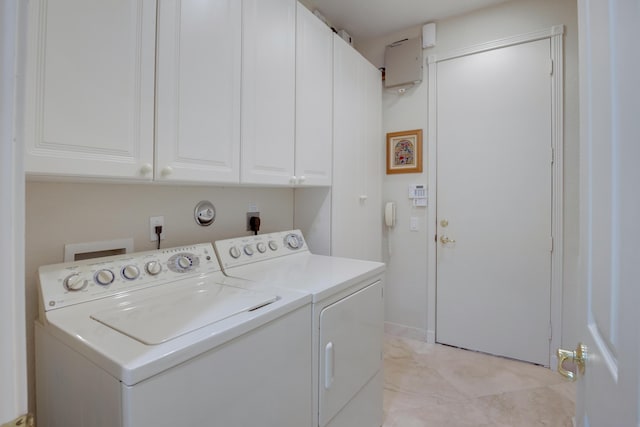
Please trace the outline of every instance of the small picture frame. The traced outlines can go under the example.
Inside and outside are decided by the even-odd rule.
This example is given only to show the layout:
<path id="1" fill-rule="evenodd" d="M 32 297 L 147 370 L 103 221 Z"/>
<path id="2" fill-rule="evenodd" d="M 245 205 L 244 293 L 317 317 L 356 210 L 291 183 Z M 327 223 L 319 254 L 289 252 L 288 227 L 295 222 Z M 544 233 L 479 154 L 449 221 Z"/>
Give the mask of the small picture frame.
<path id="1" fill-rule="evenodd" d="M 412 130 L 399 132 L 387 133 L 387 167 L 386 174 L 413 173 L 422 173 L 422 129 Z"/>

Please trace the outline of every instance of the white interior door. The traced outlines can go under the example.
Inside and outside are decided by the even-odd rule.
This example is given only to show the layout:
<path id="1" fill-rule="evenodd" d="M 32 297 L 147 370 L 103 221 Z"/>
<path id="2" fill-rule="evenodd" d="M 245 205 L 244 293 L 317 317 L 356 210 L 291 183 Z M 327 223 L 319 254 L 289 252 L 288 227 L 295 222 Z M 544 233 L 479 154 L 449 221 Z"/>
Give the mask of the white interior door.
<path id="1" fill-rule="evenodd" d="M 542 39 L 437 62 L 437 287 L 436 341 L 443 343 L 546 365 L 549 364 L 551 260 L 551 187 L 552 177 L 550 40 Z"/>
<path id="2" fill-rule="evenodd" d="M 640 73 L 640 52 L 636 44 L 640 38 L 640 1 L 621 1 L 581 0 L 579 6 L 580 41 L 581 183 L 581 266 L 584 291 L 583 336 L 588 349 L 586 369 L 578 384 L 577 420 L 579 426 L 639 426 L 639 371 L 640 359 L 638 326 L 640 322 L 640 288 L 638 284 L 640 276 L 640 166 L 640 90 L 638 84 Z"/>

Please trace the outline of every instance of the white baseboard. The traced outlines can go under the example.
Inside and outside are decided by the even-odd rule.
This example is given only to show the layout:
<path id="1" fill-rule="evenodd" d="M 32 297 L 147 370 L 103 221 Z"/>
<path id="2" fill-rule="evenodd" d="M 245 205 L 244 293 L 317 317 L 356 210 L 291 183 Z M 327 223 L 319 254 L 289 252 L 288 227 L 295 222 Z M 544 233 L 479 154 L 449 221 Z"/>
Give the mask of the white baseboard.
<path id="1" fill-rule="evenodd" d="M 387 334 L 399 337 L 413 339 L 425 342 L 428 342 L 428 334 L 425 329 L 417 328 L 398 324 L 390 322 L 385 322 L 385 328 L 384 332 Z"/>

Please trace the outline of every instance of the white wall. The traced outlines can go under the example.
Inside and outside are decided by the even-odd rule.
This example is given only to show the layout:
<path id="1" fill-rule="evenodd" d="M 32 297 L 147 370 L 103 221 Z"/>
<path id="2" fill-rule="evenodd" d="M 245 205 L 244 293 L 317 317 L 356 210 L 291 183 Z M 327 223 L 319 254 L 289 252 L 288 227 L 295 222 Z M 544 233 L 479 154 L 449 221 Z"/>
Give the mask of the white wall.
<path id="1" fill-rule="evenodd" d="M 26 182 L 26 303 L 29 386 L 30 407 L 33 411 L 35 390 L 33 332 L 33 321 L 37 315 L 37 268 L 42 265 L 63 262 L 64 244 L 69 243 L 99 241 L 131 237 L 134 241 L 134 251 L 154 250 L 156 242 L 149 241 L 149 217 L 161 215 L 165 217 L 163 248 L 217 240 L 251 234 L 246 229 L 246 212 L 250 205 L 254 205 L 259 209 L 261 218 L 261 233 L 265 233 L 289 229 L 293 226 L 293 189 L 187 186 L 168 186 L 149 184 L 99 184 Z M 209 227 L 198 226 L 194 219 L 195 204 L 201 200 L 210 200 L 216 207 L 216 221 Z"/>
<path id="2" fill-rule="evenodd" d="M 516 0 L 465 15 L 437 22 L 437 46 L 424 50 L 424 56 L 446 52 L 561 24 L 565 25 L 565 64 L 564 216 L 564 265 L 562 346 L 574 346 L 577 341 L 577 302 L 578 210 L 578 58 L 577 15 L 575 0 Z M 408 185 L 414 183 L 428 183 L 428 172 L 426 166 L 423 174 L 386 175 L 383 186 L 383 200 L 395 200 L 398 204 L 398 224 L 386 237 L 389 246 L 387 277 L 386 318 L 390 326 L 397 325 L 396 331 L 424 338 L 427 332 L 427 318 L 434 313 L 427 313 L 427 242 L 434 236 L 427 236 L 427 221 L 431 221 L 424 209 L 413 208 L 406 196 Z M 401 95 L 388 90 L 383 99 L 383 132 L 390 132 L 421 128 L 427 136 L 427 69 L 425 66 L 423 83 Z M 394 41 L 419 36 L 422 29 L 418 26 L 381 38 L 360 43 L 356 46 L 375 66 L 384 66 L 384 47 Z M 417 233 L 409 231 L 409 216 L 420 216 L 420 229 Z M 425 154 L 429 142 L 425 139 Z"/>

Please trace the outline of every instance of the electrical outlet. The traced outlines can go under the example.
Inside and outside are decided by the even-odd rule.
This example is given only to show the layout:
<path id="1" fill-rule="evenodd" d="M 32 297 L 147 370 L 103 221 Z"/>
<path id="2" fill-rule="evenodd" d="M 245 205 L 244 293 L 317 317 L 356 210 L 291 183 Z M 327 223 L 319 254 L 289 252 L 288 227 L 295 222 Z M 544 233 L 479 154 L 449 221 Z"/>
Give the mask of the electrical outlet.
<path id="1" fill-rule="evenodd" d="M 251 231 L 250 222 L 250 218 L 253 217 L 260 217 L 260 212 L 254 211 L 256 212 L 247 212 L 246 217 L 246 229 L 247 231 Z"/>
<path id="2" fill-rule="evenodd" d="M 163 240 L 165 239 L 164 216 L 156 216 L 154 217 L 150 217 L 149 223 L 150 227 L 150 241 L 157 241 L 158 239 L 155 229 L 156 226 L 161 226 L 163 227 L 163 231 L 161 232 L 160 239 Z"/>

